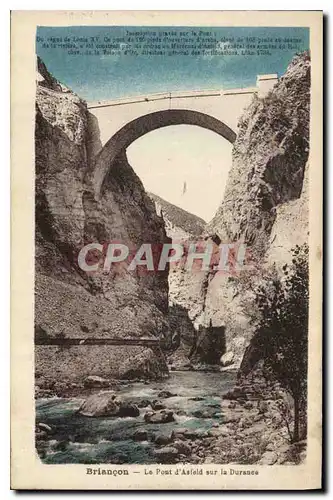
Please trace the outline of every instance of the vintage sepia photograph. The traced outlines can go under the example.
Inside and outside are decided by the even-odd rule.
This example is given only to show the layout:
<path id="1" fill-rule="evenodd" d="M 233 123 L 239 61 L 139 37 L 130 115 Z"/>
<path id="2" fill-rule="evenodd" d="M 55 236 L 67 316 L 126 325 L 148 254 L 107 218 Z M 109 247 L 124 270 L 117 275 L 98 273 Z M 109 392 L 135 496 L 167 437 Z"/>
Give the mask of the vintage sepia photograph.
<path id="1" fill-rule="evenodd" d="M 34 52 L 33 187 L 33 330 L 31 338 L 33 380 L 34 460 L 45 470 L 53 466 L 81 465 L 82 475 L 95 482 L 97 477 L 157 476 L 194 476 L 220 476 L 244 476 L 259 477 L 261 465 L 304 471 L 309 458 L 309 361 L 309 344 L 320 346 L 320 317 L 314 320 L 318 330 L 309 326 L 312 291 L 310 258 L 322 242 L 312 240 L 310 213 L 312 209 L 320 227 L 321 215 L 310 188 L 313 168 L 321 175 L 321 161 L 311 153 L 313 61 L 310 24 L 225 25 L 156 23 L 69 23 L 35 23 Z M 153 472 L 139 466 L 159 466 Z"/>

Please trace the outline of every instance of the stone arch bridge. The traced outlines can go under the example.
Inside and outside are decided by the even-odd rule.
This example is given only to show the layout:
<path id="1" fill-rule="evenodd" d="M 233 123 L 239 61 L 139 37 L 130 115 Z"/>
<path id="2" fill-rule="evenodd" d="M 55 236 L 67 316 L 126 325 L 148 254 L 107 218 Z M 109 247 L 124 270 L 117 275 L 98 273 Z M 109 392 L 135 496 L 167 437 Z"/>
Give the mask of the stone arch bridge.
<path id="1" fill-rule="evenodd" d="M 224 90 L 186 91 L 168 92 L 108 101 L 88 102 L 91 135 L 90 142 L 90 154 L 95 160 L 94 177 L 93 182 L 96 194 L 100 191 L 103 181 L 108 170 L 117 156 L 139 137 L 153 130 L 170 125 L 184 124 L 195 125 L 214 131 L 232 143 L 236 140 L 238 121 L 245 108 L 249 105 L 254 95 L 261 97 L 267 94 L 278 80 L 277 74 L 258 75 L 256 87 Z"/>

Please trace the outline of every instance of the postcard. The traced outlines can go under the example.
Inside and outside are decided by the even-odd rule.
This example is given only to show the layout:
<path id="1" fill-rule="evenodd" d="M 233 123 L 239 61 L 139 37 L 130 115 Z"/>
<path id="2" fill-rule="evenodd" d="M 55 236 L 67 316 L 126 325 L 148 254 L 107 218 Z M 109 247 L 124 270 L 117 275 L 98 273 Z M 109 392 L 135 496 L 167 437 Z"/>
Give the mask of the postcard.
<path id="1" fill-rule="evenodd" d="M 56 490 L 297 490 L 321 488 L 321 402 L 322 178 L 322 11 L 195 11 L 13 11 L 11 36 L 12 274 L 11 389 L 11 484 L 13 489 Z"/>

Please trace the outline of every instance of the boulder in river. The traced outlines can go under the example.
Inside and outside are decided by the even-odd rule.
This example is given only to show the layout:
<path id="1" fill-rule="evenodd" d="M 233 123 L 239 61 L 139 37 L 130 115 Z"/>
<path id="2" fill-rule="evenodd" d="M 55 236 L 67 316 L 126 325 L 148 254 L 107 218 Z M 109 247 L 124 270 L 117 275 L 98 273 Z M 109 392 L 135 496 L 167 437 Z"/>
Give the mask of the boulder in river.
<path id="1" fill-rule="evenodd" d="M 39 422 L 37 425 L 38 428 L 48 433 L 51 433 L 52 432 L 52 428 L 47 424 L 42 422 Z"/>
<path id="2" fill-rule="evenodd" d="M 89 388 L 104 388 L 109 386 L 109 382 L 108 380 L 98 376 L 91 375 L 91 376 L 86 377 L 86 379 L 84 381 L 84 387 Z"/>
<path id="3" fill-rule="evenodd" d="M 158 395 L 159 398 L 163 398 L 164 399 L 176 396 L 178 395 L 167 390 L 162 390 L 164 391 L 161 391 Z"/>
<path id="4" fill-rule="evenodd" d="M 66 451 L 69 443 L 67 440 L 62 440 L 58 441 L 54 444 L 53 448 L 55 451 L 59 451 L 63 452 Z"/>
<path id="5" fill-rule="evenodd" d="M 208 436 L 208 432 L 200 429 L 180 428 L 176 428 L 172 431 L 172 435 L 171 435 L 173 440 L 183 440 L 187 439 L 191 440 L 195 440 L 204 438 Z"/>
<path id="6" fill-rule="evenodd" d="M 176 439 L 180 439 L 183 440 L 187 438 L 187 434 L 188 430 L 187 428 L 178 428 L 176 427 L 172 432 L 171 436 L 172 440 Z"/>
<path id="7" fill-rule="evenodd" d="M 234 354 L 232 351 L 228 351 L 222 355 L 220 359 L 220 362 L 224 368 L 225 367 L 232 365 L 234 362 L 235 355 Z"/>
<path id="8" fill-rule="evenodd" d="M 178 450 L 174 447 L 169 446 L 165 446 L 165 447 L 158 449 L 154 450 L 154 454 L 158 463 L 175 463 L 176 460 L 179 454 Z"/>
<path id="9" fill-rule="evenodd" d="M 173 443 L 173 447 L 177 449 L 179 453 L 179 454 L 183 455 L 188 456 L 190 455 L 192 450 L 190 445 L 185 442 L 181 440 L 178 440 Z"/>
<path id="10" fill-rule="evenodd" d="M 148 400 L 144 399 L 137 403 L 137 405 L 139 408 L 143 408 L 151 406 L 151 404 L 150 400 Z"/>
<path id="11" fill-rule="evenodd" d="M 160 446 L 164 446 L 171 443 L 172 442 L 172 438 L 171 435 L 166 435 L 160 434 L 156 436 L 155 437 L 154 441 L 156 445 Z"/>
<path id="12" fill-rule="evenodd" d="M 199 409 L 194 411 L 193 414 L 194 417 L 199 418 L 213 418 L 213 416 L 217 413 L 216 408 L 213 408 L 207 407 L 205 408 Z"/>
<path id="13" fill-rule="evenodd" d="M 259 462 L 257 463 L 260 465 L 271 465 L 275 464 L 278 458 L 277 454 L 275 452 L 267 451 L 262 455 L 262 456 Z"/>
<path id="14" fill-rule="evenodd" d="M 133 437 L 134 441 L 147 441 L 148 439 L 148 432 L 145 430 L 138 430 L 134 433 Z"/>
<path id="15" fill-rule="evenodd" d="M 81 415 L 91 417 L 96 417 L 117 416 L 119 408 L 115 401 L 116 395 L 112 392 L 102 392 L 95 394 L 91 395 L 81 406 L 78 411 Z"/>
<path id="16" fill-rule="evenodd" d="M 223 394 L 222 398 L 228 400 L 237 400 L 239 401 L 240 399 L 245 400 L 249 399 L 248 398 L 246 392 L 241 388 L 237 386 L 236 385 L 233 389 L 228 391 L 224 394 Z"/>
<path id="17" fill-rule="evenodd" d="M 147 412 L 144 416 L 144 418 L 145 422 L 150 423 L 169 423 L 175 421 L 174 415 L 173 411 L 169 410 L 161 410 L 163 411 L 155 412 Z"/>
<path id="18" fill-rule="evenodd" d="M 78 411 L 82 415 L 90 417 L 106 417 L 110 416 L 129 417 L 136 417 L 140 415 L 140 410 L 135 404 L 128 402 L 117 401 L 114 393 L 110 391 L 105 391 L 94 394 L 87 398 L 81 406 Z"/>
<path id="19" fill-rule="evenodd" d="M 118 415 L 120 417 L 136 417 L 140 415 L 140 413 L 139 409 L 136 405 L 131 403 L 121 402 L 119 406 Z"/>
<path id="20" fill-rule="evenodd" d="M 151 402 L 151 406 L 153 410 L 160 410 L 165 409 L 165 405 L 159 401 L 157 400 L 153 400 L 155 401 Z"/>

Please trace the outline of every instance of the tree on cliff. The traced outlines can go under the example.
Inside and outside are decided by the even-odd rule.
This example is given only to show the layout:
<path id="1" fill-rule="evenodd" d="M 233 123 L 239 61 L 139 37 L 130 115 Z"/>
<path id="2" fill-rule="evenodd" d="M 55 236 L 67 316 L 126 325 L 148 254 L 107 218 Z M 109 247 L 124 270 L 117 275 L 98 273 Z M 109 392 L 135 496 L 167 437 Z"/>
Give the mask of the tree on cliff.
<path id="1" fill-rule="evenodd" d="M 283 279 L 273 272 L 270 280 L 263 282 L 257 289 L 255 299 L 260 315 L 257 331 L 252 340 L 250 347 L 253 361 L 264 360 L 265 366 L 269 371 L 288 392 L 292 396 L 294 403 L 294 418 L 293 441 L 296 442 L 306 437 L 307 376 L 308 344 L 308 307 L 309 303 L 308 256 L 308 245 L 297 246 L 292 251 L 293 257 L 291 265 L 284 265 L 283 269 L 284 275 Z"/>

